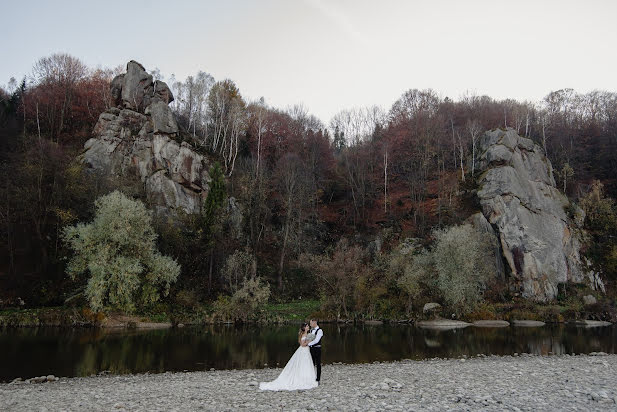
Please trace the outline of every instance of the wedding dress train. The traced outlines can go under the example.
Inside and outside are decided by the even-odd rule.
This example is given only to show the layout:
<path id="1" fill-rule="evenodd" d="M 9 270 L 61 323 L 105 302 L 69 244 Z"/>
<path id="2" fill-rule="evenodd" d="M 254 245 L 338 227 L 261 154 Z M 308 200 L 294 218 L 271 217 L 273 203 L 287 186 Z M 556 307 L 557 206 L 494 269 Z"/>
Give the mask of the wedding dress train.
<path id="1" fill-rule="evenodd" d="M 268 382 L 261 382 L 258 387 L 262 390 L 271 390 L 275 391 L 286 390 L 302 390 L 311 389 L 317 387 L 316 375 L 309 347 L 307 346 L 299 346 L 290 359 L 278 377 L 274 381 Z"/>

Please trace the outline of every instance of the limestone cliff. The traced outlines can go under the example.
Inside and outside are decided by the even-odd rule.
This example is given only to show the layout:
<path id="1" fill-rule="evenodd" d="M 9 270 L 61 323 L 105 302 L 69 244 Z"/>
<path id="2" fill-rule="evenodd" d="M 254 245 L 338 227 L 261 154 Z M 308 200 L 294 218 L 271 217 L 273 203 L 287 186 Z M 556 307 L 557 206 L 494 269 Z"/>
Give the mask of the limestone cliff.
<path id="1" fill-rule="evenodd" d="M 556 187 L 551 164 L 540 147 L 531 140 L 520 136 L 512 129 L 502 130 L 498 129 L 485 133 L 479 140 L 478 166 L 480 171 L 478 196 L 484 216 L 495 230 L 514 286 L 518 288 L 524 297 L 544 301 L 557 296 L 559 283 L 589 281 L 593 288 L 604 288 L 597 274 L 587 271 L 580 254 L 579 228 L 569 220 L 564 209 L 570 202 Z"/>
<path id="2" fill-rule="evenodd" d="M 94 130 L 94 137 L 85 142 L 85 150 L 81 158 L 86 165 L 105 174 L 113 176 L 136 175 L 143 183 L 150 203 L 156 211 L 165 213 L 181 209 L 188 213 L 197 213 L 207 193 L 210 179 L 208 172 L 209 167 L 207 159 L 193 150 L 192 146 L 186 142 L 178 143 L 174 138 L 178 136 L 179 130 L 168 103 L 174 100 L 172 93 L 164 82 L 154 81 L 141 64 L 131 60 L 127 65 L 127 73 L 114 78 L 111 85 L 111 93 L 115 106 L 100 115 Z"/>

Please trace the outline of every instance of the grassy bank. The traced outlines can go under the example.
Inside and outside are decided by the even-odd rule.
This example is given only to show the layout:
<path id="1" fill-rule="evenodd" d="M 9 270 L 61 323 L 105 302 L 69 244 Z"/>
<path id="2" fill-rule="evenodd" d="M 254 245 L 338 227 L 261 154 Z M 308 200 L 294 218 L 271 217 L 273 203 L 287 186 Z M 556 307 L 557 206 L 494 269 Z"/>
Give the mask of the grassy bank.
<path id="1" fill-rule="evenodd" d="M 160 304 L 134 314 L 127 314 L 116 312 L 107 312 L 93 313 L 88 307 L 49 307 L 26 309 L 8 309 L 0 310 L 0 327 L 25 327 L 48 326 L 79 327 L 138 327 L 142 324 L 169 324 L 173 325 L 182 324 L 207 324 L 227 321 L 216 317 L 211 306 L 202 305 L 189 308 L 181 307 L 174 307 L 164 304 Z M 269 304 L 254 317 L 253 321 L 257 322 L 274 323 L 299 322 L 308 318 L 319 310 L 321 302 L 317 300 L 303 300 L 284 303 Z"/>
<path id="2" fill-rule="evenodd" d="M 8 309 L 0 310 L 0 327 L 25 327 L 48 326 L 79 327 L 146 327 L 158 324 L 170 326 L 181 324 L 208 324 L 230 321 L 216 316 L 211 306 L 205 305 L 190 307 L 175 307 L 165 304 L 159 304 L 135 314 L 127 314 L 116 312 L 94 313 L 87 307 L 51 307 L 27 309 Z M 614 302 L 604 301 L 591 305 L 583 305 L 577 300 L 573 299 L 569 301 L 546 304 L 541 304 L 523 300 L 509 303 L 483 303 L 473 312 L 460 319 L 465 321 L 486 320 L 505 320 L 509 321 L 526 319 L 543 321 L 549 323 L 559 323 L 587 319 L 617 322 L 617 312 Z M 286 303 L 270 303 L 250 318 L 249 322 L 268 323 L 299 323 L 313 316 L 323 321 L 336 321 L 321 312 L 321 300 L 300 300 Z M 447 310 L 442 310 L 438 315 L 449 318 Z M 399 319 L 380 319 L 387 322 Z"/>

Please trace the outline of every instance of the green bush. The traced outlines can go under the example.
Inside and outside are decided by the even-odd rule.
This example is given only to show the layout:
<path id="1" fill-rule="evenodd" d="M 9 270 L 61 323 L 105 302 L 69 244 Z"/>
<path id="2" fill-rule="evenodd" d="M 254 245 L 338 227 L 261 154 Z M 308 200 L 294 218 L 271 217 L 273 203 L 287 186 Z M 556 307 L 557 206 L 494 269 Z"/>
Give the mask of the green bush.
<path id="1" fill-rule="evenodd" d="M 469 313 L 482 299 L 482 294 L 488 282 L 496 273 L 494 253 L 488 234 L 482 233 L 469 224 L 459 226 L 453 226 L 446 229 L 433 231 L 433 235 L 435 239 L 432 250 L 425 249 L 416 254 L 410 252 L 404 253 L 400 251 L 391 260 L 390 269 L 403 274 L 398 281 L 399 286 L 415 301 L 419 300 L 423 297 L 437 293 L 449 308 L 459 314 Z"/>
<path id="2" fill-rule="evenodd" d="M 438 275 L 437 284 L 446 304 L 460 313 L 471 311 L 482 298 L 482 292 L 490 278 L 494 276 L 496 272 L 492 246 L 487 234 L 480 232 L 471 225 L 455 226 L 435 232 L 436 244 L 432 254 Z"/>
<path id="3" fill-rule="evenodd" d="M 263 281 L 258 277 L 252 277 L 244 280 L 242 287 L 235 292 L 231 297 L 220 295 L 214 304 L 214 312 L 221 320 L 236 321 L 240 321 L 257 320 L 264 310 L 270 295 L 270 287 L 268 283 Z"/>
<path id="4" fill-rule="evenodd" d="M 98 199 L 95 203 L 96 212 L 93 222 L 86 224 L 82 223 L 64 228 L 63 239 L 74 252 L 67 267 L 67 272 L 73 279 L 82 274 L 89 273 L 85 292 L 91 308 L 97 312 L 108 306 L 130 312 L 135 310 L 136 306 L 153 304 L 160 299 L 160 294 L 167 296 L 171 283 L 175 282 L 180 272 L 180 267 L 174 259 L 162 255 L 156 250 L 155 243 L 157 236 L 152 226 L 151 216 L 141 201 L 135 201 L 116 191 Z"/>

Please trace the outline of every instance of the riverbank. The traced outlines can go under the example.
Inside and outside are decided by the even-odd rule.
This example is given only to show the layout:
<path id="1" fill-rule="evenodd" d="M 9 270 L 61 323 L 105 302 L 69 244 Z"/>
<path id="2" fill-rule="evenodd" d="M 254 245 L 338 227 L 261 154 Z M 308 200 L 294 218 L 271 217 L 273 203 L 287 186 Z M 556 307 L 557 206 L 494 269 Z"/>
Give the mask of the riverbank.
<path id="1" fill-rule="evenodd" d="M 0 310 L 0 327 L 32 327 L 45 326 L 78 327 L 129 328 L 163 328 L 181 325 L 203 325 L 219 323 L 227 323 L 227 320 L 217 317 L 213 312 L 211 307 L 203 306 L 190 308 L 174 307 L 167 305 L 158 305 L 157 307 L 135 314 L 130 314 L 115 312 L 103 312 L 95 313 L 86 307 L 49 307 L 18 309 L 6 309 Z M 268 303 L 252 322 L 267 323 L 299 323 L 318 311 L 321 304 L 319 300 L 302 300 L 286 303 Z"/>
<path id="2" fill-rule="evenodd" d="M 481 356 L 470 359 L 442 359 L 385 363 L 323 366 L 322 384 L 314 390 L 290 392 L 261 392 L 257 386 L 259 381 L 273 380 L 281 369 L 240 370 L 130 375 L 109 375 L 67 379 L 39 384 L 0 384 L 0 410 L 12 411 L 31 410 L 129 410 L 133 411 L 160 410 L 305 410 L 339 410 L 360 411 L 383 410 L 547 410 L 617 410 L 617 355 L 598 354 L 602 356 Z"/>
<path id="3" fill-rule="evenodd" d="M 164 328 L 181 325 L 204 325 L 220 323 L 231 323 L 229 319 L 222 318 L 214 313 L 212 306 L 198 305 L 190 308 L 165 304 L 159 304 L 154 307 L 136 314 L 113 312 L 94 313 L 87 307 L 48 307 L 21 309 L 0 309 L 0 327 L 25 327 L 48 326 L 77 327 L 129 328 Z M 488 320 L 514 323 L 518 320 L 531 320 L 558 324 L 580 322 L 586 320 L 617 322 L 617 309 L 614 304 L 604 303 L 584 306 L 574 299 L 563 304 L 551 303 L 541 304 L 524 300 L 508 303 L 483 303 L 474 311 L 459 319 L 469 323 Z M 245 322 L 250 323 L 273 324 L 298 323 L 313 316 L 325 323 L 342 323 L 363 322 L 372 324 L 385 323 L 413 323 L 442 315 L 450 319 L 449 313 L 444 309 L 431 314 L 416 314 L 409 317 L 402 316 L 395 319 L 378 319 L 358 317 L 351 319 L 341 319 L 332 314 L 321 312 L 322 301 L 317 300 L 300 300 L 286 303 L 269 303 Z"/>

